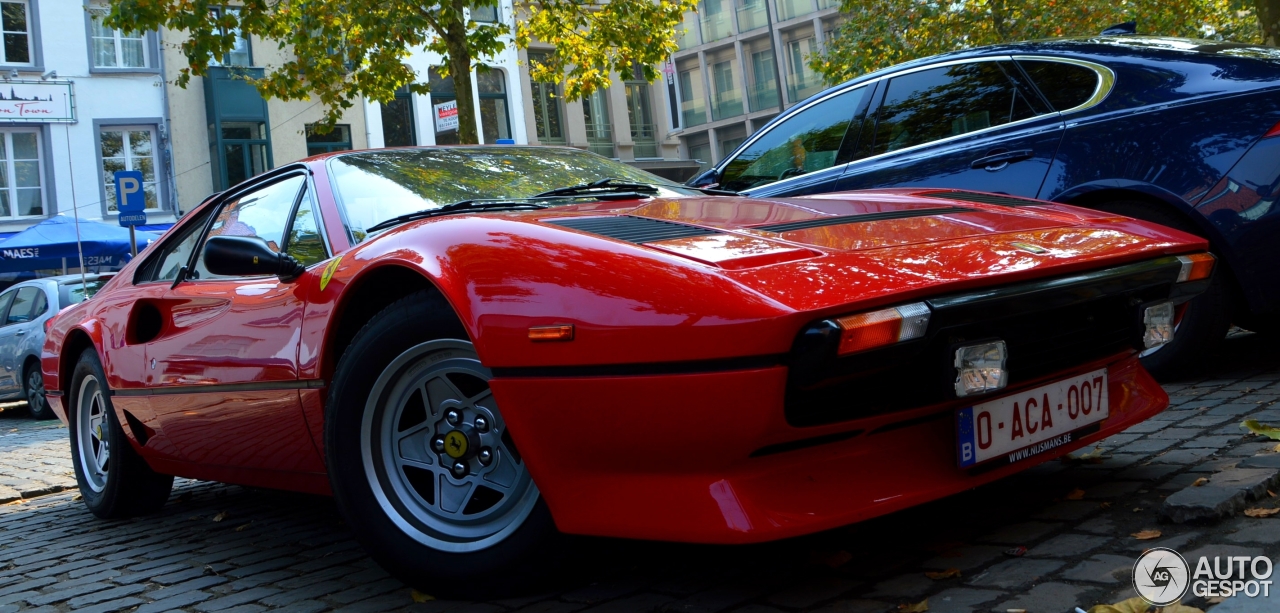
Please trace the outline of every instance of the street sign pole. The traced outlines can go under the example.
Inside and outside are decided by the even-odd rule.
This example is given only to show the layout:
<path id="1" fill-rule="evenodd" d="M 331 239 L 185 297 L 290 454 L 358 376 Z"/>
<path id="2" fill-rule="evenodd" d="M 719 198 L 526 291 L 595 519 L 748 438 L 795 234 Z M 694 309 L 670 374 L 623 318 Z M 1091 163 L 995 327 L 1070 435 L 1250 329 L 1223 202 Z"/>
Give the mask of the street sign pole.
<path id="1" fill-rule="evenodd" d="M 136 257 L 137 253 L 136 234 L 135 230 L 135 226 L 130 225 L 129 228 L 130 238 L 131 256 Z"/>

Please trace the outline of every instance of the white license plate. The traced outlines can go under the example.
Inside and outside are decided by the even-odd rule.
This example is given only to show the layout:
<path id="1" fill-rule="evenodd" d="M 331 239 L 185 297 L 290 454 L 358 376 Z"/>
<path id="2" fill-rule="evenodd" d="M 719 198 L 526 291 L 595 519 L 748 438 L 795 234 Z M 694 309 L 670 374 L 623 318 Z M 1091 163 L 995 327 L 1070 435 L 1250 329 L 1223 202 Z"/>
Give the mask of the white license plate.
<path id="1" fill-rule="evenodd" d="M 960 467 L 964 468 L 999 458 L 1013 463 L 1073 442 L 1075 431 L 1106 419 L 1109 415 L 1107 372 L 1105 368 L 959 410 L 957 414 L 958 458 Z"/>

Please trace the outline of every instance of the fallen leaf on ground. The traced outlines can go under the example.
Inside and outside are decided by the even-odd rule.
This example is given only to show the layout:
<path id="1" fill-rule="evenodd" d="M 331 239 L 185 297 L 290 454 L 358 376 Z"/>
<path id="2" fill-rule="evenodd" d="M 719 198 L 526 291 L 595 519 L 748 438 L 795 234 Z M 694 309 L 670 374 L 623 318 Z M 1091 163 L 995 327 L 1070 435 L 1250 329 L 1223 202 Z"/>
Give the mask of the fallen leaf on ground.
<path id="1" fill-rule="evenodd" d="M 1137 513 L 1142 511 L 1142 508 L 1140 507 L 1135 507 L 1133 510 L 1133 512 Z"/>
<path id="2" fill-rule="evenodd" d="M 1269 497 L 1276 497 L 1276 493 L 1275 492 L 1271 490 L 1267 490 Z"/>
<path id="3" fill-rule="evenodd" d="M 1261 518 L 1270 517 L 1280 513 L 1280 508 L 1252 508 L 1244 510 L 1244 514 L 1250 517 L 1257 518 Z"/>
<path id="4" fill-rule="evenodd" d="M 834 569 L 844 565 L 853 558 L 852 554 L 843 550 L 835 552 L 812 552 L 811 559 L 816 562 L 827 566 Z"/>
<path id="5" fill-rule="evenodd" d="M 227 518 L 229 514 L 228 510 L 219 513 L 212 518 L 212 521 L 216 522 L 220 522 Z"/>
<path id="6" fill-rule="evenodd" d="M 1107 509 L 1111 507 L 1113 503 L 1109 502 L 1101 502 L 1099 506 L 1100 509 Z"/>
<path id="7" fill-rule="evenodd" d="M 1078 488 L 1074 489 L 1068 494 L 1064 497 L 1068 500 L 1079 500 L 1083 499 L 1085 495 L 1085 490 Z"/>
<path id="8" fill-rule="evenodd" d="M 1206 599 L 1206 604 L 1219 604 L 1225 601 L 1227 598 L 1220 596 L 1214 596 Z"/>
<path id="9" fill-rule="evenodd" d="M 1202 477 L 1195 480 L 1191 486 L 1200 487 L 1208 483 L 1209 479 L 1205 477 Z"/>
<path id="10" fill-rule="evenodd" d="M 1162 536 L 1162 532 L 1157 530 L 1145 530 L 1130 534 L 1134 539 L 1141 540 L 1148 540 L 1158 538 Z"/>
<path id="11" fill-rule="evenodd" d="M 1272 449 L 1275 452 L 1280 452 L 1280 445 L 1278 445 Z"/>
<path id="12" fill-rule="evenodd" d="M 239 532 L 243 531 L 249 527 L 251 525 L 252 521 L 251 522 L 240 525 L 235 528 L 234 531 Z"/>
<path id="13" fill-rule="evenodd" d="M 75 494 L 72 499 L 73 501 L 77 501 L 82 500 L 82 495 L 80 494 Z"/>
<path id="14" fill-rule="evenodd" d="M 926 599 L 917 603 L 911 604 L 900 604 L 897 610 L 901 613 L 926 613 L 928 610 L 928 600 Z"/>
<path id="15" fill-rule="evenodd" d="M 925 575 L 932 580 L 942 580 L 952 578 L 957 578 L 961 576 L 961 571 L 957 568 L 950 568 L 944 571 L 930 572 L 925 572 Z"/>
<path id="16" fill-rule="evenodd" d="M 1256 420 L 1245 420 L 1241 425 L 1241 427 L 1249 430 L 1254 433 L 1276 440 L 1280 440 L 1280 429 L 1269 425 L 1260 423 Z"/>
<path id="17" fill-rule="evenodd" d="M 414 602 L 419 603 L 423 603 L 435 600 L 435 597 L 418 591 L 415 589 L 411 591 L 411 596 Z"/>
<path id="18" fill-rule="evenodd" d="M 1019 609 L 1009 608 L 1011 609 L 1006 609 L 1006 613 L 1026 613 L 1026 609 Z"/>
<path id="19" fill-rule="evenodd" d="M 1150 610 L 1150 605 L 1144 601 L 1141 597 L 1135 597 L 1117 603 L 1096 605 L 1089 609 L 1087 613 L 1145 613 Z"/>

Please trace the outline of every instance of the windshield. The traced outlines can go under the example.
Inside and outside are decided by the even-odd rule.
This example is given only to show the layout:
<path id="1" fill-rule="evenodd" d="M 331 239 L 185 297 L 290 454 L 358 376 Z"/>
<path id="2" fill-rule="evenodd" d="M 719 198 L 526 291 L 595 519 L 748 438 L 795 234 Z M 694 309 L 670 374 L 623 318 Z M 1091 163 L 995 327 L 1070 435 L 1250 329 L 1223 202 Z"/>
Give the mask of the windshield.
<path id="1" fill-rule="evenodd" d="M 328 167 L 333 187 L 354 237 L 358 242 L 364 240 L 370 227 L 397 216 L 438 207 L 463 200 L 527 198 L 549 190 L 610 178 L 626 182 L 653 184 L 669 195 L 693 193 L 689 189 L 637 168 L 588 152 L 574 149 L 524 146 L 496 147 L 472 147 L 377 150 L 344 155 L 331 159 Z M 548 205 L 569 204 L 574 200 L 549 200 Z"/>

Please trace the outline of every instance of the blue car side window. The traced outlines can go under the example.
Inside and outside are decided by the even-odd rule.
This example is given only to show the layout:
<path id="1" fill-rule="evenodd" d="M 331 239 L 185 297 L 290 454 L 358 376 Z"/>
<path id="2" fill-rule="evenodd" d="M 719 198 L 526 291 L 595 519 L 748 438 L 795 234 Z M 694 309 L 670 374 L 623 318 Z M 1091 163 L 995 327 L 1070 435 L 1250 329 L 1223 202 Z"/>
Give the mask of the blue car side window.
<path id="1" fill-rule="evenodd" d="M 1012 73 L 1017 70 L 1009 62 L 983 61 L 958 64 L 908 73 L 891 79 L 879 110 L 873 154 L 882 154 L 1030 118 L 1047 111 L 1039 100 L 1019 85 Z"/>
<path id="2" fill-rule="evenodd" d="M 838 154 L 852 120 L 869 88 L 862 86 L 839 94 L 810 106 L 773 127 L 727 164 L 722 172 L 720 183 L 723 189 L 739 191 L 791 177 L 829 168 L 835 165 Z"/>

